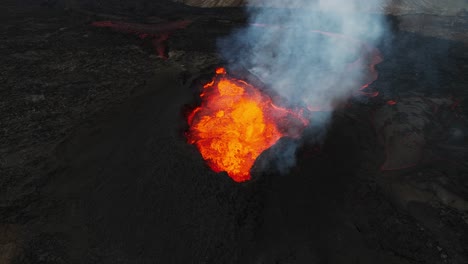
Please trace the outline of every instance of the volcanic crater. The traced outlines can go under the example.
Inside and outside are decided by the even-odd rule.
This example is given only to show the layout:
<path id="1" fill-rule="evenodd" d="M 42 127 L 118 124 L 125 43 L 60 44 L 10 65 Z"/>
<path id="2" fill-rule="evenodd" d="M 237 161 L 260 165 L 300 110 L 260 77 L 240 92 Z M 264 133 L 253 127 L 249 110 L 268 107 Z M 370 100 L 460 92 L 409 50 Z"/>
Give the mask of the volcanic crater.
<path id="1" fill-rule="evenodd" d="M 251 24 L 244 6 L 200 8 L 173 1 L 60 0 L 56 1 L 7 1 L 0 4 L 0 28 L 5 32 L 0 41 L 0 79 L 4 85 L 0 92 L 0 263 L 315 263 L 468 263 L 468 223 L 468 126 L 466 105 L 468 78 L 468 16 L 463 12 L 449 14 L 427 9 L 422 12 L 372 14 L 386 23 L 386 29 L 381 39 L 368 47 L 364 38 L 359 40 L 359 52 L 345 60 L 354 67 L 342 68 L 362 73 L 359 85 L 353 85 L 345 95 L 325 106 L 309 100 L 306 93 L 286 94 L 273 88 L 274 71 L 265 64 L 234 63 L 220 54 L 219 45 L 230 36 Z M 204 156 L 200 141 L 210 147 L 229 146 L 226 135 L 234 135 L 237 144 L 244 144 L 247 138 L 263 146 L 259 150 L 246 152 L 250 159 L 245 173 L 233 173 L 213 161 L 229 151 L 222 150 Z M 309 29 L 322 37 L 340 38 L 342 44 L 357 43 L 339 35 L 329 22 Z M 258 30 L 285 32 L 279 20 L 256 26 Z M 230 127 L 234 117 L 247 120 L 234 128 Z M 299 60 L 302 51 L 299 46 L 291 58 Z M 311 15 L 303 10 L 291 9 L 299 16 Z M 297 79 L 297 86 L 307 86 L 305 79 Z M 244 148 L 236 145 L 233 149 L 237 154 Z M 223 119 L 211 123 L 207 118 Z"/>

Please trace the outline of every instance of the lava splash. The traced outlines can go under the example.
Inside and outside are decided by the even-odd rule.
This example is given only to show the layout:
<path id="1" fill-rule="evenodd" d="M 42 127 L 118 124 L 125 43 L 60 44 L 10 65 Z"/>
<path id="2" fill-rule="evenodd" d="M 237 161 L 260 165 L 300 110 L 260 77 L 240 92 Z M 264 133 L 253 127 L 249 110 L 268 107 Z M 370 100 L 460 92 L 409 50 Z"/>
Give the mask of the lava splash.
<path id="1" fill-rule="evenodd" d="M 224 68 L 217 68 L 215 77 L 210 83 L 206 84 L 200 96 L 201 100 L 201 105 L 191 111 L 187 118 L 189 129 L 186 135 L 189 143 L 196 146 L 204 159 L 213 171 L 218 172 L 225 171 L 235 182 L 243 182 L 251 179 L 250 170 L 258 156 L 264 151 L 272 146 L 281 138 L 285 136 L 298 138 L 302 131 L 308 125 L 308 120 L 302 116 L 301 112 L 288 109 L 274 105 L 270 97 L 246 82 L 228 76 Z"/>

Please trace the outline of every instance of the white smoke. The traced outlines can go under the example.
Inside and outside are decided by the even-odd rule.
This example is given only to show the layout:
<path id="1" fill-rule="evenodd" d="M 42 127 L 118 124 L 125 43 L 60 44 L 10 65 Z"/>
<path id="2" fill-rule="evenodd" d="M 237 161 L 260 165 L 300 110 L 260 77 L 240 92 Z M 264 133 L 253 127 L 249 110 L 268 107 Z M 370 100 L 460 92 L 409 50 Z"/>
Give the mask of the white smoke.
<path id="1" fill-rule="evenodd" d="M 383 17 L 369 12 L 383 8 L 383 0 L 273 0 L 269 1 L 249 0 L 247 11 L 249 15 L 249 25 L 233 33 L 229 36 L 219 41 L 219 49 L 231 67 L 243 67 L 263 82 L 266 86 L 285 98 L 288 102 L 302 107 L 307 106 L 319 107 L 323 109 L 332 109 L 337 103 L 347 98 L 365 83 L 365 75 L 363 71 L 349 71 L 349 64 L 357 60 L 362 54 L 362 42 L 372 45 L 378 42 L 384 31 Z M 315 127 L 324 127 L 327 123 L 331 114 L 325 114 L 326 118 L 322 118 L 318 126 L 317 120 L 311 120 Z M 329 35 L 323 31 L 334 33 Z"/>
<path id="2" fill-rule="evenodd" d="M 363 39 L 367 43 L 372 44 L 378 41 L 383 32 L 383 25 L 381 17 L 371 14 L 367 11 L 380 9 L 384 0 L 319 0 L 315 1 L 299 0 L 273 0 L 267 2 L 268 6 L 281 7 L 279 8 L 251 7 L 260 4 L 258 0 L 251 0 L 251 6 L 247 8 L 249 15 L 249 26 L 234 33 L 230 36 L 220 41 L 220 51 L 233 66 L 243 66 L 260 79 L 270 88 L 289 100 L 329 108 L 334 102 L 342 99 L 361 86 L 363 77 L 361 72 L 350 73 L 346 71 L 347 65 L 359 56 L 359 39 Z M 326 35 L 313 30 L 330 31 L 348 36 L 349 38 Z"/>

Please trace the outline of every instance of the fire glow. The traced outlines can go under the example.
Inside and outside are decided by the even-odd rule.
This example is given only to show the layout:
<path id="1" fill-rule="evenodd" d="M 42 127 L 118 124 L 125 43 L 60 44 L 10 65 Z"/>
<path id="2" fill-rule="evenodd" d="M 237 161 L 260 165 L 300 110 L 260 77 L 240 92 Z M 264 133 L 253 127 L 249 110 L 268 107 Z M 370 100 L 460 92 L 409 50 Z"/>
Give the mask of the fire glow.
<path id="1" fill-rule="evenodd" d="M 251 178 L 250 170 L 261 153 L 272 146 L 282 137 L 299 137 L 303 130 L 308 124 L 308 120 L 302 116 L 302 112 L 284 108 L 274 105 L 270 97 L 246 82 L 229 77 L 224 68 L 217 68 L 215 78 L 209 83 L 205 85 L 200 97 L 202 101 L 200 106 L 192 110 L 188 116 L 189 130 L 186 135 L 189 143 L 196 146 L 211 169 L 216 172 L 225 171 L 235 182 L 244 182 Z"/>

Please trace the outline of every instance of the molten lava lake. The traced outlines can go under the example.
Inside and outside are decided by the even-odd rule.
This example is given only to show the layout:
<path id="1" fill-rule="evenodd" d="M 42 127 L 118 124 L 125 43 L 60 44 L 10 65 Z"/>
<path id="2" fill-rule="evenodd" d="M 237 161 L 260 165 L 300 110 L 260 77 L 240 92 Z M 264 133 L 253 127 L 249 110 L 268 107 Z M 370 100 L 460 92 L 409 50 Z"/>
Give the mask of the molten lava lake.
<path id="1" fill-rule="evenodd" d="M 196 146 L 211 169 L 216 172 L 224 171 L 235 181 L 239 183 L 251 179 L 250 170 L 258 156 L 277 142 L 281 137 L 298 137 L 300 133 L 308 124 L 308 120 L 302 116 L 303 110 L 294 110 L 276 106 L 268 95 L 257 88 L 244 81 L 229 77 L 224 67 L 216 69 L 216 75 L 212 81 L 203 86 L 203 90 L 200 95 L 201 105 L 192 110 L 188 116 L 187 120 L 190 127 L 187 133 L 188 142 Z M 280 128 L 287 124 L 296 124 L 297 128 L 285 130 Z M 295 134 L 289 133 L 293 130 L 297 132 Z M 290 121 L 295 118 L 295 122 Z"/>

